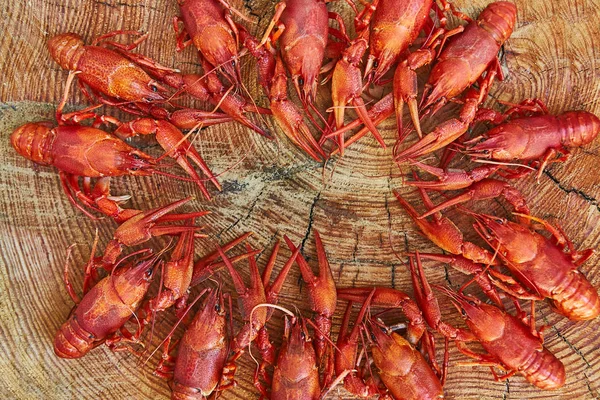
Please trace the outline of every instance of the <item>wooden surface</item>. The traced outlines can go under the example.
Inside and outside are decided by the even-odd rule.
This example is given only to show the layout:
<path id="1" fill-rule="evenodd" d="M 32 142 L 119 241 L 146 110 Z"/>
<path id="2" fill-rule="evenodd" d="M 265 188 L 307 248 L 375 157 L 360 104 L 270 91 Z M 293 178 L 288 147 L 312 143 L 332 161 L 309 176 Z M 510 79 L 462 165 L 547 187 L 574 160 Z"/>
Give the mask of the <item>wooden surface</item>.
<path id="1" fill-rule="evenodd" d="M 67 246 L 75 243 L 72 266 L 75 288 L 80 288 L 83 263 L 87 260 L 96 227 L 104 246 L 116 225 L 109 220 L 91 221 L 71 206 L 61 190 L 57 172 L 51 168 L 37 167 L 15 154 L 8 141 L 11 131 L 24 122 L 51 119 L 67 76 L 49 57 L 44 42 L 52 35 L 73 30 L 88 39 L 115 29 L 140 29 L 151 33 L 150 38 L 138 51 L 190 73 L 197 64 L 192 48 L 176 55 L 171 19 L 177 12 L 175 1 L 31 1 L 3 3 L 0 48 L 3 78 L 0 87 L 0 314 L 0 369 L 2 398 L 87 399 L 123 399 L 166 398 L 169 394 L 167 383 L 150 374 L 157 361 L 155 356 L 143 370 L 134 357 L 99 348 L 80 360 L 59 360 L 52 352 L 53 337 L 73 306 L 61 280 Z M 222 242 L 249 230 L 256 233 L 250 241 L 254 247 L 269 247 L 284 234 L 305 245 L 304 252 L 314 266 L 314 229 L 320 230 L 339 286 L 384 284 L 411 292 L 406 269 L 391 253 L 389 236 L 397 249 L 438 251 L 422 237 L 391 195 L 391 188 L 400 188 L 415 205 L 418 198 L 403 186 L 396 167 L 391 161 L 391 150 L 381 150 L 372 138 L 366 138 L 324 167 L 311 161 L 284 139 L 271 143 L 237 124 L 226 124 L 203 131 L 199 147 L 212 170 L 220 174 L 245 156 L 240 165 L 222 175 L 224 190 L 209 203 L 197 199 L 187 210 L 207 209 L 214 212 L 204 219 L 210 239 L 197 242 L 197 256 L 204 254 L 216 240 Z M 534 95 L 547 102 L 551 113 L 580 108 L 600 115 L 600 54 L 599 1 L 518 1 L 519 18 L 513 35 L 506 45 L 502 62 L 508 78 L 492 87 L 493 98 L 517 102 Z M 590 399 L 600 397 L 600 337 L 599 320 L 575 324 L 551 312 L 548 306 L 540 303 L 536 323 L 550 325 L 545 332 L 546 346 L 566 364 L 567 382 L 563 389 L 550 393 L 536 390 L 518 375 L 505 382 L 494 382 L 488 368 L 456 365 L 468 360 L 452 346 L 446 398 L 477 399 Z M 527 197 L 534 215 L 558 221 L 579 248 L 597 247 L 600 242 L 600 179 L 598 175 L 598 141 L 576 152 L 568 164 L 552 165 L 537 184 L 530 178 L 514 183 Z M 132 207 L 155 207 L 197 192 L 191 185 L 159 177 L 115 180 L 114 194 L 132 193 Z M 246 355 L 240 360 L 239 387 L 221 395 L 225 399 L 256 397 L 251 381 L 252 359 Z M 286 283 L 280 303 L 309 315 L 307 305 L 298 301 L 306 293 L 297 285 L 299 272 L 295 267 Z M 234 4 L 257 21 L 254 33 L 264 32 L 274 3 L 262 0 Z M 426 272 L 431 282 L 450 283 L 456 288 L 466 278 L 437 264 L 427 264 Z M 580 268 L 596 286 L 600 283 L 599 257 L 595 256 Z M 489 0 L 455 1 L 465 13 L 475 16 Z M 443 316 L 451 323 L 462 324 L 456 311 L 442 298 Z M 381 127 L 387 143 L 393 145 L 395 122 L 388 120 Z M 486 202 L 477 209 L 506 214 L 503 202 Z M 153 341 L 154 346 L 174 318 L 163 315 Z M 271 321 L 273 336 L 280 336 L 282 320 L 278 315 Z M 448 213 L 468 232 L 469 220 L 456 213 Z M 340 1 L 328 6 L 348 16 L 348 7 Z M 243 65 L 244 76 L 255 76 L 251 61 Z M 334 390 L 332 398 L 350 398 L 342 388 Z M 278 269 L 290 253 L 285 249 L 278 263 Z M 82 104 L 80 93 L 75 94 L 72 104 Z M 262 102 L 259 90 L 251 87 L 251 92 Z M 261 123 L 275 129 L 269 118 Z M 159 150 L 152 146 L 146 149 L 158 155 Z M 266 262 L 266 255 L 260 256 L 260 267 Z M 335 333 L 341 317 L 336 315 Z"/>

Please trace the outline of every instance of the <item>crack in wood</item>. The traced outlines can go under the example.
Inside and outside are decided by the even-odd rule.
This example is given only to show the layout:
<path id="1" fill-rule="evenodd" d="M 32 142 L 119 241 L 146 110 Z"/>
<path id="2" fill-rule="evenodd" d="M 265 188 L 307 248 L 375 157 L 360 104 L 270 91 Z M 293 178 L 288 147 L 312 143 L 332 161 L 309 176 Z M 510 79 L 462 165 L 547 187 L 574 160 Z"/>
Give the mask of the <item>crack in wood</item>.
<path id="1" fill-rule="evenodd" d="M 510 394 L 509 379 L 506 379 L 506 382 L 505 389 L 503 393 L 503 400 L 504 400 L 508 399 Z"/>
<path id="2" fill-rule="evenodd" d="M 249 14 L 257 18 L 257 20 L 256 24 L 259 25 L 264 15 L 263 13 L 256 13 L 252 4 L 252 0 L 243 0 L 244 6 L 249 10 Z"/>
<path id="3" fill-rule="evenodd" d="M 259 259 L 260 261 L 261 256 L 265 253 L 267 249 L 272 249 L 274 245 L 273 244 L 275 240 L 275 239 L 279 233 L 279 232 L 278 228 L 273 235 L 270 238 L 267 245 L 264 247 L 256 257 L 257 262 Z"/>
<path id="4" fill-rule="evenodd" d="M 360 268 L 357 268 L 357 270 L 354 277 L 352 278 L 351 287 L 356 287 L 356 281 L 358 278 L 360 272 Z"/>
<path id="5" fill-rule="evenodd" d="M 393 248 L 392 239 L 392 218 L 390 209 L 389 204 L 388 196 L 386 193 L 385 200 L 385 207 L 387 215 L 388 221 L 388 233 L 389 243 L 392 248 L 393 253 L 396 254 Z M 391 267 L 391 286 L 394 290 L 396 287 L 396 283 L 395 279 L 396 271 L 396 264 L 392 262 Z M 388 178 L 388 189 L 392 192 L 391 183 L 391 179 Z M 405 243 L 405 247 L 409 246 L 408 245 L 406 233 L 404 231 Z"/>
<path id="6" fill-rule="evenodd" d="M 559 189 L 568 194 L 574 193 L 583 199 L 588 203 L 594 206 L 600 212 L 600 205 L 597 199 L 589 195 L 581 190 L 574 188 L 575 187 L 569 188 L 565 187 L 550 171 L 546 170 L 545 169 L 544 174 L 550 178 L 550 180 L 554 182 Z"/>
<path id="7" fill-rule="evenodd" d="M 312 161 L 306 163 L 300 164 L 296 164 L 292 166 L 288 167 L 281 167 L 273 165 L 274 166 L 258 169 L 263 175 L 260 179 L 264 182 L 281 181 L 289 180 L 299 173 L 304 172 L 311 169 L 315 167 L 316 162 Z"/>
<path id="8" fill-rule="evenodd" d="M 126 2 L 114 2 L 106 1 L 94 0 L 94 3 L 100 5 L 106 6 L 112 8 L 126 7 L 127 8 L 135 8 L 148 9 L 154 11 L 164 11 L 164 9 L 159 9 L 155 7 L 152 7 L 146 4 L 134 4 Z"/>
<path id="9" fill-rule="evenodd" d="M 577 347 L 568 340 L 556 327 L 556 326 L 552 325 L 552 329 L 556 332 L 557 336 L 567 344 L 569 348 L 575 352 L 585 363 L 588 368 L 592 367 L 579 348 Z"/>
<path id="10" fill-rule="evenodd" d="M 359 236 L 357 232 L 355 232 L 355 243 L 352 255 L 354 261 L 355 260 L 356 262 L 358 249 L 359 241 Z"/>
<path id="11" fill-rule="evenodd" d="M 385 200 L 385 207 L 388 219 L 388 229 L 390 237 L 391 237 L 392 227 L 391 212 L 389 206 L 388 196 L 386 193 Z"/>
<path id="12" fill-rule="evenodd" d="M 446 264 L 444 264 L 444 270 L 445 280 L 451 287 L 453 286 L 452 282 L 450 278 L 449 270 Z"/>
<path id="13" fill-rule="evenodd" d="M 399 264 L 394 261 L 381 260 L 371 259 L 366 259 L 356 258 L 356 262 L 350 258 L 334 258 L 328 257 L 330 264 L 339 264 L 343 263 L 348 264 L 365 265 L 369 265 L 386 266 L 391 268 L 394 265 L 398 266 Z"/>
<path id="14" fill-rule="evenodd" d="M 234 180 L 224 180 L 222 183 L 222 189 L 220 193 L 221 195 L 229 193 L 239 193 L 241 192 L 249 186 L 249 184 L 245 182 L 241 182 L 236 179 L 232 179 Z"/>
<path id="15" fill-rule="evenodd" d="M 346 264 L 342 263 L 341 262 L 338 274 L 338 280 L 340 279 L 345 265 Z"/>
<path id="16" fill-rule="evenodd" d="M 233 228 L 239 224 L 239 223 L 248 219 L 252 213 L 258 201 L 263 194 L 265 190 L 266 186 L 263 186 L 263 187 L 259 193 L 252 202 L 250 206 L 249 210 L 245 216 L 242 216 L 238 218 L 231 224 L 226 228 L 225 228 L 219 232 L 215 237 L 220 238 L 222 234 L 226 233 Z"/>
<path id="17" fill-rule="evenodd" d="M 600 392 L 596 391 L 592 389 L 590 381 L 588 376 L 586 372 L 583 372 L 584 378 L 585 376 L 586 386 L 587 388 L 589 393 L 592 395 L 592 398 L 600 398 Z"/>
<path id="18" fill-rule="evenodd" d="M 314 222 L 314 211 L 315 207 L 321 196 L 322 191 L 319 191 L 315 197 L 309 211 L 309 220 L 305 235 L 301 243 L 301 252 L 303 256 L 304 254 L 304 250 L 305 244 L 308 238 Z"/>

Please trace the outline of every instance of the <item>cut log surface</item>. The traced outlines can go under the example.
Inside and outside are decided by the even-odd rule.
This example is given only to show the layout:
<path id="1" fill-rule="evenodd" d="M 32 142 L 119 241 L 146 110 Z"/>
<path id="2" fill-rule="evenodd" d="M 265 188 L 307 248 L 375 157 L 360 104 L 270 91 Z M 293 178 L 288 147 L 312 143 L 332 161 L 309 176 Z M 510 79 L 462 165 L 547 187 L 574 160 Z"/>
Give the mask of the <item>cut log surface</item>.
<path id="1" fill-rule="evenodd" d="M 64 360 L 53 355 L 52 340 L 73 306 L 62 280 L 67 248 L 74 243 L 70 266 L 74 287 L 80 293 L 83 271 L 97 229 L 103 249 L 117 225 L 108 219 L 91 220 L 74 208 L 63 194 L 56 169 L 37 166 L 17 155 L 9 143 L 10 132 L 27 121 L 52 120 L 67 75 L 50 57 L 45 45 L 50 36 L 68 31 L 79 33 L 89 42 L 100 34 L 119 29 L 147 31 L 151 36 L 135 50 L 185 72 L 195 72 L 200 64 L 192 47 L 177 54 L 171 18 L 178 13 L 176 1 L 123 0 L 119 1 L 10 1 L 2 5 L 0 112 L 0 350 L 0 397 L 15 399 L 156 399 L 170 396 L 169 384 L 151 374 L 160 358 L 160 350 L 144 364 L 129 353 L 113 353 L 102 345 L 80 360 Z M 385 150 L 369 135 L 323 166 L 310 160 L 283 136 L 270 117 L 254 119 L 277 134 L 279 141 L 269 141 L 238 124 L 228 123 L 202 130 L 196 144 L 212 170 L 219 174 L 224 188 L 208 203 L 191 184 L 163 177 L 114 178 L 112 193 L 132 195 L 128 207 L 150 209 L 193 194 L 198 197 L 184 209 L 212 211 L 202 220 L 209 238 L 196 241 L 196 257 L 245 232 L 252 231 L 251 246 L 268 249 L 259 257 L 259 267 L 263 268 L 272 245 L 285 234 L 301 246 L 311 265 L 316 266 L 314 231 L 320 231 L 338 286 L 382 285 L 412 292 L 408 270 L 392 251 L 440 251 L 422 236 L 391 194 L 396 188 L 422 211 L 417 194 L 403 185 L 401 172 L 391 160 L 397 125 L 392 117 L 379 126 L 388 146 Z M 506 80 L 494 83 L 487 106 L 499 107 L 495 100 L 517 103 L 532 96 L 542 99 L 553 114 L 569 110 L 587 110 L 600 116 L 600 0 L 518 1 L 518 22 L 500 57 Z M 552 312 L 548 304 L 541 302 L 536 306 L 536 327 L 544 326 L 545 346 L 564 362 L 567 375 L 566 386 L 554 392 L 539 391 L 517 375 L 505 381 L 495 381 L 488 367 L 466 365 L 470 360 L 451 345 L 446 397 L 453 399 L 600 399 L 600 320 L 574 323 Z M 559 223 L 579 249 L 596 248 L 600 242 L 600 214 L 599 139 L 584 148 L 575 150 L 569 162 L 550 165 L 537 184 L 533 176 L 513 182 L 527 197 L 533 215 Z M 247 353 L 238 361 L 237 386 L 221 394 L 223 399 L 258 398 L 252 382 L 256 364 Z M 280 304 L 305 316 L 312 315 L 295 265 L 281 293 Z M 264 0 L 234 1 L 232 5 L 257 22 L 248 29 L 260 37 L 273 13 L 274 2 Z M 458 287 L 469 279 L 439 263 L 427 262 L 424 268 L 430 282 Z M 250 92 L 262 106 L 266 100 L 256 85 L 255 64 L 247 57 L 242 60 L 242 72 Z M 175 321 L 170 312 L 158 316 L 149 350 L 155 349 Z M 600 284 L 600 262 L 596 255 L 579 268 L 596 287 Z M 472 219 L 454 211 L 446 213 L 465 231 L 468 238 L 484 245 L 471 228 Z M 489 0 L 455 0 L 459 9 L 475 18 Z M 511 212 L 503 201 L 489 201 L 472 206 L 478 210 L 505 216 Z M 439 294 L 444 321 L 464 327 L 459 313 Z M 268 325 L 276 345 L 280 345 L 284 317 L 277 313 Z M 343 15 L 350 27 L 352 14 L 345 2 L 333 2 L 327 6 Z M 68 105 L 73 109 L 89 105 L 75 86 Z M 161 150 L 149 141 L 134 141 L 157 156 Z M 330 104 L 323 87 L 317 105 L 323 112 Z M 340 385 L 328 397 L 353 399 Z M 340 303 L 334 319 L 334 339 L 338 330 L 344 305 Z M 284 244 L 275 270 L 280 268 L 291 253 Z M 386 322 L 400 322 L 405 318 L 398 313 L 387 313 Z M 227 290 L 234 291 L 228 274 L 220 274 Z M 451 117 L 456 109 L 439 113 L 436 121 Z M 169 242 L 159 238 L 151 243 L 157 250 Z M 247 265 L 242 263 L 241 273 L 248 282 Z M 429 120 L 424 127 L 428 132 L 435 124 Z M 473 166 L 466 159 L 456 165 Z M 467 290 L 481 297 L 474 287 Z M 242 323 L 236 316 L 235 329 Z"/>

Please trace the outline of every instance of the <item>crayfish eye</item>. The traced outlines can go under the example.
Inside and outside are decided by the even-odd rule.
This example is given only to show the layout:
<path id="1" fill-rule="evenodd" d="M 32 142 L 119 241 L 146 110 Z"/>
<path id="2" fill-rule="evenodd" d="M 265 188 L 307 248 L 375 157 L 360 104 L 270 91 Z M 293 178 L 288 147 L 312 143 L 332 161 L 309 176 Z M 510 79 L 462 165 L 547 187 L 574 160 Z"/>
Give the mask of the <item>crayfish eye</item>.
<path id="1" fill-rule="evenodd" d="M 304 79 L 301 77 L 299 77 L 298 80 L 299 85 L 302 85 L 300 86 L 304 85 Z"/>
<path id="2" fill-rule="evenodd" d="M 301 338 L 303 341 L 306 340 L 306 336 L 304 332 L 301 332 Z"/>
<path id="3" fill-rule="evenodd" d="M 379 64 L 378 60 L 376 60 L 373 62 L 373 66 L 375 69 L 378 68 Z"/>
<path id="4" fill-rule="evenodd" d="M 146 270 L 145 274 L 147 278 L 150 278 L 151 277 L 153 273 L 153 269 L 152 268 L 148 268 L 150 269 Z"/>
<path id="5" fill-rule="evenodd" d="M 231 60 L 231 64 L 234 68 L 236 65 L 236 63 L 234 59 L 232 62 Z"/>
<path id="6" fill-rule="evenodd" d="M 215 306 L 215 310 L 216 312 L 220 312 L 221 309 L 219 304 L 216 304 Z"/>
<path id="7" fill-rule="evenodd" d="M 465 310 L 461 308 L 461 310 L 460 310 L 463 317 L 466 317 L 467 315 L 466 311 Z"/>
<path id="8" fill-rule="evenodd" d="M 150 89 L 154 92 L 158 92 L 158 87 L 155 85 L 151 84 L 150 87 Z"/>
<path id="9" fill-rule="evenodd" d="M 503 225 L 504 223 L 505 222 L 501 219 L 497 219 L 494 221 L 500 225 Z"/>

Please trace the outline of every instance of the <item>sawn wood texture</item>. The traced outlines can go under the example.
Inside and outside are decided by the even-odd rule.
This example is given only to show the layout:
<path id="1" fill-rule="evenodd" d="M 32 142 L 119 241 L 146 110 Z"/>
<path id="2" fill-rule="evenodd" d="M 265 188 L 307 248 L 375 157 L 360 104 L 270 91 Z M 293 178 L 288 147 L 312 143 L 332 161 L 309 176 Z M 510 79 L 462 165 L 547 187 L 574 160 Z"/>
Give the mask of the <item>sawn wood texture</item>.
<path id="1" fill-rule="evenodd" d="M 171 18 L 178 13 L 175 1 L 124 0 L 120 1 L 23 0 L 1 4 L 0 62 L 3 66 L 0 88 L 0 251 L 0 397 L 16 399 L 160 399 L 169 397 L 168 383 L 150 374 L 158 360 L 159 352 L 145 365 L 130 354 L 114 354 L 102 346 L 80 360 L 61 360 L 52 351 L 53 337 L 68 315 L 72 305 L 61 279 L 67 248 L 74 243 L 71 267 L 75 288 L 80 291 L 83 265 L 87 260 L 96 228 L 103 248 L 116 225 L 108 220 L 92 221 L 71 206 L 61 189 L 58 175 L 53 168 L 38 167 L 17 155 L 8 142 L 10 133 L 23 122 L 52 119 L 67 76 L 49 56 L 45 43 L 52 35 L 68 31 L 79 33 L 87 40 L 116 29 L 135 29 L 150 32 L 150 38 L 137 50 L 185 72 L 194 72 L 199 65 L 192 47 L 176 54 Z M 397 188 L 416 205 L 419 197 L 403 186 L 400 172 L 390 158 L 395 136 L 395 123 L 392 118 L 380 126 L 389 149 L 383 151 L 372 137 L 367 137 L 324 166 L 311 161 L 283 137 L 270 118 L 256 120 L 278 134 L 278 142 L 270 142 L 238 124 L 225 124 L 203 130 L 197 145 L 213 171 L 221 174 L 224 190 L 207 203 L 192 185 L 160 177 L 114 179 L 114 194 L 131 194 L 131 207 L 152 208 L 192 194 L 199 196 L 185 210 L 209 209 L 213 213 L 202 219 L 210 238 L 196 241 L 197 257 L 206 253 L 217 240 L 221 243 L 249 230 L 255 233 L 250 242 L 254 247 L 270 249 L 284 233 L 303 246 L 310 263 L 315 267 L 314 230 L 320 231 L 339 286 L 384 285 L 412 292 L 406 267 L 393 255 L 390 240 L 396 250 L 439 251 L 420 234 L 392 196 L 391 189 Z M 488 105 L 498 107 L 493 98 L 516 103 L 528 97 L 540 97 L 554 113 L 580 108 L 600 115 L 600 0 L 518 1 L 518 25 L 503 50 L 502 63 L 507 79 L 493 85 Z M 519 376 L 496 383 L 487 367 L 459 365 L 469 360 L 451 345 L 446 397 L 452 399 L 589 399 L 600 398 L 600 321 L 573 323 L 551 312 L 547 304 L 537 307 L 537 326 L 547 325 L 544 344 L 566 364 L 567 384 L 557 392 L 541 392 Z M 600 242 L 600 212 L 599 141 L 575 151 L 568 163 L 551 165 L 537 184 L 532 177 L 514 182 L 528 200 L 534 215 L 559 222 L 578 248 L 596 248 Z M 257 22 L 248 29 L 260 36 L 268 24 L 275 3 L 267 0 L 234 1 L 234 6 Z M 223 399 L 247 399 L 257 397 L 252 381 L 255 362 L 246 354 L 239 360 L 238 387 L 222 394 Z M 298 286 L 299 271 L 295 266 L 285 284 L 280 304 L 309 317 L 305 288 Z M 458 287 L 467 278 L 434 262 L 425 264 L 429 281 Z M 255 84 L 254 63 L 244 58 L 242 70 L 249 90 L 261 105 L 266 100 Z M 596 255 L 580 268 L 596 287 L 600 282 L 600 262 Z M 172 316 L 160 315 L 150 349 L 154 349 L 174 321 Z M 456 1 L 457 7 L 475 17 L 490 0 Z M 447 300 L 440 296 L 445 321 L 463 326 L 459 315 Z M 489 201 L 474 208 L 505 215 L 509 212 L 503 201 Z M 468 217 L 456 212 L 448 213 L 474 241 Z M 279 344 L 283 318 L 277 313 L 270 323 L 271 334 Z M 329 7 L 350 18 L 349 7 L 342 1 L 331 3 Z M 157 155 L 161 150 L 146 140 L 135 142 Z M 75 89 L 70 106 L 88 104 Z M 329 398 L 353 398 L 339 386 Z M 317 103 L 322 111 L 329 105 L 323 89 Z M 280 268 L 290 253 L 284 245 L 276 268 Z M 341 303 L 333 324 L 336 337 L 343 308 Z M 402 321 L 402 315 L 391 313 L 385 319 L 390 322 Z M 227 275 L 222 274 L 226 289 L 233 290 Z M 258 259 L 261 267 L 265 264 L 268 251 Z M 450 117 L 451 111 L 440 114 L 436 121 Z M 166 240 L 155 240 L 155 248 L 166 245 Z M 247 266 L 242 263 L 241 272 L 248 279 Z"/>

